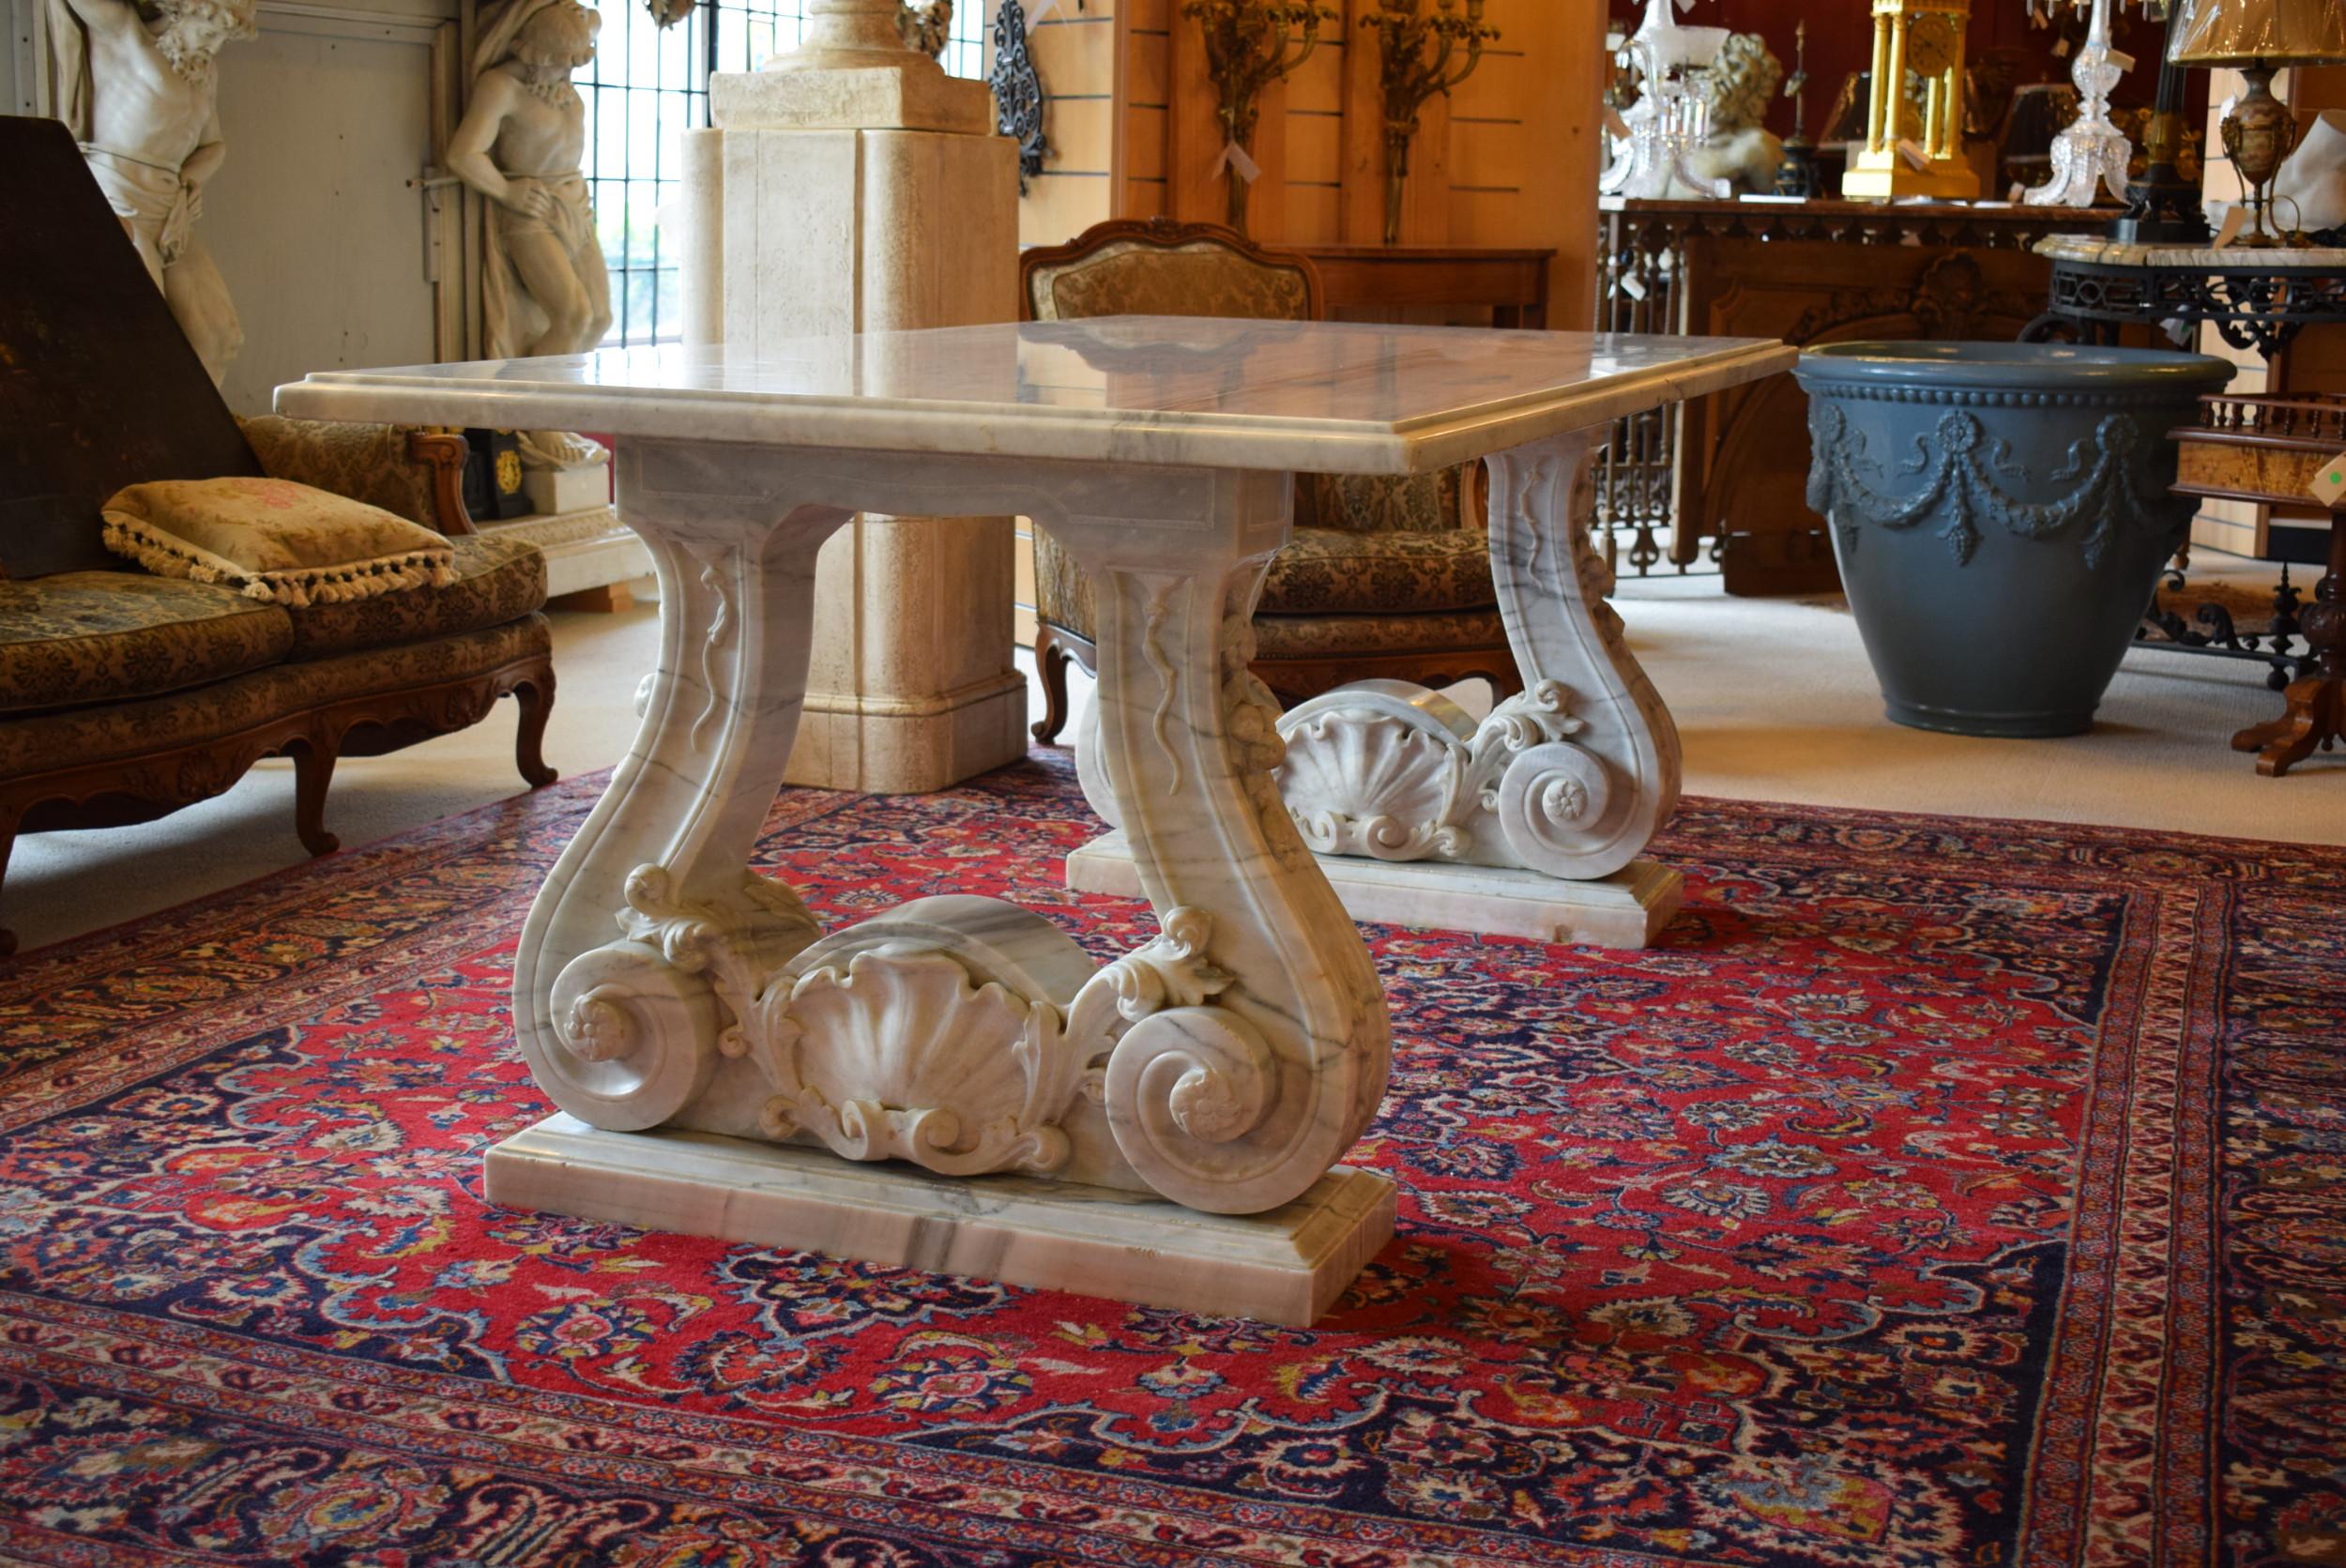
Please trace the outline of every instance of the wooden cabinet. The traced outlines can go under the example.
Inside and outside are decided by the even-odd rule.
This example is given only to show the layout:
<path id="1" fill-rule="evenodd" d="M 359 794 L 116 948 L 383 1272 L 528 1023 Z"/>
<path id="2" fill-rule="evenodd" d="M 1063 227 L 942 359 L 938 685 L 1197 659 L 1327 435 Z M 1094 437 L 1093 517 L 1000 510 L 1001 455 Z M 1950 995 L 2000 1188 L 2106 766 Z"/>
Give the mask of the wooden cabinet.
<path id="1" fill-rule="evenodd" d="M 2009 341 L 2044 308 L 2050 266 L 2029 249 L 2046 234 L 2097 230 L 2103 215 L 1997 205 L 1602 199 L 1597 317 L 1601 329 L 1776 338 L 1800 345 L 1874 339 Z M 1715 539 L 1729 593 L 1755 595 L 1829 591 L 1839 586 L 1822 520 L 1804 501 L 1809 454 L 1805 398 L 1790 376 L 1775 377 L 1622 425 L 1599 474 L 1598 513 L 1638 571 L 1668 558 L 1683 567 Z"/>
<path id="2" fill-rule="evenodd" d="M 1309 255 L 1319 274 L 1325 308 L 1332 319 L 1356 312 L 1388 312 L 1427 308 L 1470 313 L 1487 308 L 1493 327 L 1538 329 L 1546 326 L 1552 250 L 1291 243 L 1281 247 Z"/>

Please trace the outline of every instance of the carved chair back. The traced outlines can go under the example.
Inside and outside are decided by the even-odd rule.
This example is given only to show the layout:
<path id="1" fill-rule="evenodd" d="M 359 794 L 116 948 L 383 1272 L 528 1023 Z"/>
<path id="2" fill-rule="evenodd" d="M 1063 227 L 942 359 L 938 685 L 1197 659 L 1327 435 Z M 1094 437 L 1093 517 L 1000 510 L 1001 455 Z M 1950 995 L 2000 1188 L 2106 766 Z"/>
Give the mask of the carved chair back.
<path id="1" fill-rule="evenodd" d="M 8 217 L 0 225 L 0 568 L 12 579 L 125 566 L 100 543 L 100 506 L 120 488 L 145 480 L 262 475 L 263 467 L 156 286 L 63 123 L 48 118 L 0 116 L 0 166 L 8 170 Z"/>
<path id="2" fill-rule="evenodd" d="M 1323 293 L 1317 270 L 1307 257 L 1257 245 L 1229 227 L 1157 219 L 1114 220 L 1094 226 L 1065 245 L 1029 249 L 1021 256 L 1021 305 L 1026 319 L 1049 322 L 1115 314 L 1170 315 L 1298 321 L 1322 319 Z"/>
<path id="3" fill-rule="evenodd" d="M 1030 249 L 1021 256 L 1021 308 L 1026 319 L 1048 322 L 1114 314 L 1190 315 L 1244 319 L 1312 321 L 1324 319 L 1324 296 L 1318 273 L 1308 256 L 1257 244 L 1231 228 L 1207 223 L 1184 223 L 1161 216 L 1144 220 L 1112 220 L 1093 226 L 1065 245 Z M 1297 524 L 1358 533 L 1436 532 L 1481 525 L 1482 480 L 1476 464 L 1471 478 L 1458 470 L 1404 478 L 1303 476 L 1297 486 Z"/>

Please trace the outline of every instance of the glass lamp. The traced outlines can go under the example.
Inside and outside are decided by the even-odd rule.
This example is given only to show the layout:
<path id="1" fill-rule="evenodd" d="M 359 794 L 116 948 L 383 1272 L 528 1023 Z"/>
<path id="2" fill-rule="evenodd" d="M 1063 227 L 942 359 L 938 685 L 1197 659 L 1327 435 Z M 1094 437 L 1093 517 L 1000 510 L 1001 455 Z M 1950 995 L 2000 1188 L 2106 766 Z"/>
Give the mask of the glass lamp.
<path id="1" fill-rule="evenodd" d="M 2270 248 L 2281 242 L 2264 227 L 2269 185 L 2294 144 L 2297 127 L 2291 114 L 2269 91 L 2274 70 L 2291 64 L 2323 64 L 2346 61 L 2346 8 L 2338 0 L 2185 0 L 2170 25 L 2167 57 L 2174 65 L 2239 69 L 2249 87 L 2220 124 L 2224 147 L 2248 193 L 2254 226 L 2234 243 L 2245 248 Z"/>

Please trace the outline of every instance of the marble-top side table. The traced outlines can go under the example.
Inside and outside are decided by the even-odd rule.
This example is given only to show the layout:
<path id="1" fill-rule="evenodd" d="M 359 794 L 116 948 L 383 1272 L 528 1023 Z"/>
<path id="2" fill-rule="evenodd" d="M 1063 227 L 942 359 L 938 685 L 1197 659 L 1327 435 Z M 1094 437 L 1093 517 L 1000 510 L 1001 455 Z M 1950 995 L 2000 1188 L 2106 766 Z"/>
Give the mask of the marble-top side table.
<path id="1" fill-rule="evenodd" d="M 2052 262 L 2049 308 L 2022 329 L 2021 342 L 2042 342 L 2064 330 L 2082 342 L 2118 343 L 2121 327 L 2138 326 L 2162 329 L 2177 347 L 2190 347 L 2201 324 L 2212 325 L 2232 348 L 2270 355 L 2284 347 L 2307 326 L 2346 322 L 2346 249 L 2294 247 L 2254 249 L 2142 245 L 2083 235 L 2055 235 L 2042 239 L 2034 249 Z"/>
<path id="2" fill-rule="evenodd" d="M 1585 432 L 1636 408 L 1775 372 L 1791 355 L 1774 343 L 1180 319 L 1114 318 L 845 336 L 778 345 L 750 363 L 713 350 L 647 350 L 316 375 L 278 391 L 279 411 L 300 418 L 600 431 L 616 435 L 619 513 L 650 548 L 660 580 L 663 640 L 636 744 L 539 893 L 516 954 L 513 1013 L 520 1048 L 558 1113 L 489 1152 L 486 1191 L 500 1203 L 1211 1312 L 1307 1324 L 1391 1235 L 1391 1183 L 1337 1164 L 1374 1116 L 1386 1081 L 1390 1020 L 1369 955 L 1280 799 L 1278 709 L 1250 672 L 1252 603 L 1264 565 L 1288 534 L 1292 472 L 1411 473 L 1500 451 L 1511 495 L 1549 525 L 1526 532 L 1525 571 L 1551 571 Z M 854 512 L 1036 516 L 1067 543 L 1100 587 L 1101 698 L 1086 787 L 1124 828 L 1161 935 L 1102 967 L 1046 918 L 993 898 L 934 895 L 826 933 L 786 884 L 746 868 L 793 742 L 805 680 L 816 546 Z"/>

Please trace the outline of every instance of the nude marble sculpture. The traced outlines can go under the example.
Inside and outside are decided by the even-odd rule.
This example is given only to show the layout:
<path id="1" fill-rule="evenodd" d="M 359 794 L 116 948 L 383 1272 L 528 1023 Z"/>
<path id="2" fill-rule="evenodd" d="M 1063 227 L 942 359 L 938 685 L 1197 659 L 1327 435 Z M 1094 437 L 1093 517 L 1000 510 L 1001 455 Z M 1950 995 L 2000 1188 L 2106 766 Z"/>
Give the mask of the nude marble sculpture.
<path id="1" fill-rule="evenodd" d="M 217 112 L 217 54 L 228 42 L 256 36 L 251 0 L 158 0 L 151 22 L 129 0 L 50 0 L 49 24 L 54 110 L 78 139 L 91 170 L 201 360 L 217 381 L 243 345 L 243 334 L 227 285 L 196 233 L 205 187 L 219 171 L 227 151 Z"/>
<path id="2" fill-rule="evenodd" d="M 613 323 L 607 274 L 584 170 L 585 106 L 571 74 L 594 57 L 601 15 L 573 0 L 507 0 L 485 24 L 475 55 L 470 99 L 446 155 L 449 170 L 490 203 L 482 289 L 484 332 L 490 356 L 499 358 L 579 353 L 599 343 Z M 565 431 L 525 431 L 518 441 L 525 464 L 541 468 L 570 468 L 602 463 L 608 455 L 600 445 Z"/>

